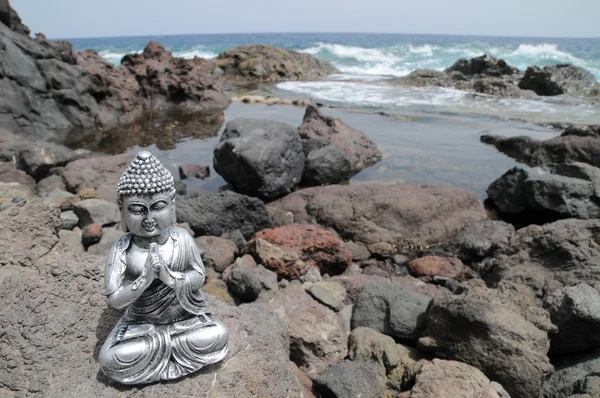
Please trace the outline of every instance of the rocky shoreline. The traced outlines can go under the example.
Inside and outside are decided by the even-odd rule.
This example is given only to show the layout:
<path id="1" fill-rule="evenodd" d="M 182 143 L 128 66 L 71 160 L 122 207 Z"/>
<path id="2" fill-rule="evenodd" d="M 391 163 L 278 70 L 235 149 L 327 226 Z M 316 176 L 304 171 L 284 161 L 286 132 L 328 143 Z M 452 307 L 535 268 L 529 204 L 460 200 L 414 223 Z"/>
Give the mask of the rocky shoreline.
<path id="1" fill-rule="evenodd" d="M 487 199 L 499 219 L 493 219 L 473 193 L 460 187 L 406 184 L 345 183 L 350 177 L 382 160 L 382 152 L 370 138 L 340 119 L 328 116 L 308 102 L 284 104 L 307 107 L 299 127 L 268 120 L 240 118 L 228 122 L 214 149 L 213 167 L 230 185 L 220 193 L 188 193 L 180 180 L 177 199 L 178 224 L 193 233 L 208 272 L 204 290 L 215 313 L 231 330 L 230 352 L 225 361 L 175 383 L 133 387 L 114 386 L 98 371 L 98 350 L 120 314 L 106 306 L 102 278 L 106 253 L 121 234 L 114 192 L 118 177 L 133 156 L 119 153 L 111 155 L 63 146 L 68 131 L 84 130 L 98 141 L 107 137 L 128 148 L 127 135 L 148 134 L 148 142 L 171 146 L 147 131 L 165 127 L 147 114 L 177 113 L 194 116 L 182 123 L 182 131 L 215 137 L 223 121 L 222 113 L 229 103 L 224 85 L 320 78 L 336 71 L 316 60 L 260 46 L 231 50 L 213 62 L 175 58 L 158 43 L 150 43 L 142 54 L 127 56 L 116 69 L 91 51 L 77 53 L 67 42 L 52 42 L 39 35 L 34 39 L 7 2 L 0 2 L 1 84 L 6 88 L 0 125 L 0 396 L 159 396 L 163 395 L 329 397 L 437 397 L 590 398 L 600 396 L 600 252 L 598 126 L 565 126 L 563 135 L 544 142 L 524 137 L 481 136 L 482 141 L 527 164 L 509 171 L 489 186 Z M 393 84 L 451 87 L 499 96 L 566 95 L 597 96 L 598 84 L 578 68 L 558 66 L 519 71 L 502 61 L 487 56 L 459 61 L 445 72 L 417 71 Z M 209 166 L 181 164 L 179 178 L 204 178 Z M 197 118 L 208 120 L 198 132 Z M 111 136 L 114 127 L 127 128 Z"/>

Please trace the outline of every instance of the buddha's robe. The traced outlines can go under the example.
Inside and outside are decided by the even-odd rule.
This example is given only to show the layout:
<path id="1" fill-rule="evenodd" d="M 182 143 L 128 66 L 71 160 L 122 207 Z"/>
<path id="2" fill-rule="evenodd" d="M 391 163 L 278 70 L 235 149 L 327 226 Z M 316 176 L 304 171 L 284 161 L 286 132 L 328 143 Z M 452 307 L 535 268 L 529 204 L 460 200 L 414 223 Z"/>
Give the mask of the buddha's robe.
<path id="1" fill-rule="evenodd" d="M 228 329 L 223 323 L 212 319 L 200 289 L 194 292 L 187 272 L 199 272 L 203 285 L 205 277 L 205 270 L 193 238 L 183 229 L 171 226 L 169 233 L 173 248 L 171 264 L 167 264 L 171 270 L 180 272 L 183 277 L 176 279 L 174 289 L 157 279 L 146 289 L 138 299 L 129 306 L 106 340 L 99 354 L 99 360 L 102 371 L 110 378 L 124 384 L 138 384 L 178 378 L 223 359 L 227 352 Z M 125 234 L 114 245 L 109 256 L 105 274 L 106 294 L 110 295 L 118 290 L 127 280 L 127 252 L 131 244 L 131 234 Z"/>

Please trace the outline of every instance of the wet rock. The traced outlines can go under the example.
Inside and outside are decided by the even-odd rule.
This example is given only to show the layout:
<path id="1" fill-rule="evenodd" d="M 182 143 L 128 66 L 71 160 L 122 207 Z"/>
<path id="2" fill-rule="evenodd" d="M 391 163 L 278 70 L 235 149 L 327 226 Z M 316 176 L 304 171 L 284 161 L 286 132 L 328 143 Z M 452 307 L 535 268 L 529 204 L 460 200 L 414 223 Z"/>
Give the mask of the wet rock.
<path id="1" fill-rule="evenodd" d="M 68 211 L 62 212 L 60 216 L 61 222 L 61 229 L 67 230 L 71 230 L 77 226 L 79 222 L 79 218 L 77 216 L 74 211 L 70 210 Z"/>
<path id="2" fill-rule="evenodd" d="M 519 73 L 518 69 L 507 64 L 507 62 L 501 59 L 498 59 L 487 54 L 473 58 L 469 60 L 462 58 L 457 61 L 450 67 L 445 70 L 445 72 L 459 72 L 466 76 L 480 75 L 495 77 L 500 77 L 504 75 L 514 75 Z"/>
<path id="3" fill-rule="evenodd" d="M 593 349 L 600 348 L 600 337 L 597 332 L 600 328 L 600 293 L 592 287 L 584 283 L 577 285 L 560 289 L 546 296 L 544 300 L 544 308 L 550 312 L 552 323 L 558 326 L 558 333 L 551 336 L 551 354 L 558 355 L 572 354 Z"/>
<path id="4" fill-rule="evenodd" d="M 290 286 L 282 290 L 279 290 L 269 304 L 273 310 L 284 322 L 287 326 L 290 337 L 290 357 L 307 376 L 313 380 L 323 373 L 327 368 L 342 361 L 347 353 L 347 336 L 342 323 L 338 315 L 329 309 L 319 304 L 307 294 L 301 286 Z"/>
<path id="5" fill-rule="evenodd" d="M 122 230 L 118 230 L 113 228 L 103 228 L 101 237 L 100 241 L 96 244 L 92 245 L 88 248 L 88 252 L 92 254 L 105 257 L 108 256 L 112 247 L 123 234 Z"/>
<path id="6" fill-rule="evenodd" d="M 445 87 L 468 88 L 472 87 L 466 76 L 459 72 L 447 72 L 424 69 L 418 69 L 413 71 L 406 76 L 396 79 L 392 82 L 394 85 L 414 87 L 424 87 L 428 86 L 439 87 Z"/>
<path id="7" fill-rule="evenodd" d="M 313 80 L 325 77 L 331 74 L 340 72 L 335 67 L 328 63 L 319 60 L 311 55 L 265 45 L 244 45 L 220 53 L 214 61 L 218 67 L 224 71 L 224 77 L 227 81 L 239 83 L 269 82 L 291 80 Z"/>
<path id="8" fill-rule="evenodd" d="M 553 96 L 567 93 L 574 94 L 597 94 L 600 86 L 593 75 L 584 69 L 573 65 L 565 64 L 542 67 L 532 66 L 528 67 L 523 78 L 519 83 L 519 87 L 526 90 L 531 90 L 542 96 Z"/>
<path id="9" fill-rule="evenodd" d="M 82 233 L 82 241 L 83 245 L 87 247 L 99 243 L 102 237 L 102 233 L 103 231 L 101 225 L 97 224 L 88 224 L 83 228 Z"/>
<path id="10" fill-rule="evenodd" d="M 258 199 L 227 191 L 218 194 L 205 192 L 177 197 L 177 222 L 187 222 L 198 236 L 206 235 L 219 236 L 224 233 L 236 230 L 240 230 L 245 239 L 249 239 L 253 235 L 262 229 L 271 227 L 271 220 L 264 203 Z"/>
<path id="11" fill-rule="evenodd" d="M 212 268 L 218 272 L 223 272 L 229 265 L 233 264 L 238 253 L 238 249 L 234 242 L 219 237 L 211 236 L 202 236 L 195 239 L 197 245 L 201 250 L 202 259 L 205 265 L 206 266 Z"/>
<path id="12" fill-rule="evenodd" d="M 576 162 L 586 163 L 596 167 L 600 167 L 600 141 L 598 138 L 589 136 L 561 136 L 543 141 L 533 139 L 529 137 L 509 137 L 484 135 L 479 139 L 484 143 L 495 146 L 500 151 L 513 158 L 530 166 L 535 166 Z"/>
<path id="13" fill-rule="evenodd" d="M 250 254 L 254 256 L 256 260 L 277 273 L 279 277 L 295 279 L 304 274 L 312 266 L 318 267 L 322 275 L 326 273 L 332 275 L 339 274 L 351 264 L 351 254 L 345 246 L 343 241 L 328 231 L 316 225 L 301 225 L 293 224 L 272 229 L 266 229 L 259 232 L 249 241 L 248 249 Z"/>
<path id="14" fill-rule="evenodd" d="M 600 169 L 583 163 L 575 163 L 568 165 L 561 165 L 554 167 L 554 174 L 538 169 L 526 170 L 518 168 L 513 168 L 491 184 L 487 191 L 490 200 L 498 209 L 501 213 L 521 218 L 525 223 L 530 222 L 541 223 L 566 218 L 597 218 L 600 213 L 600 206 L 596 203 L 600 202 Z"/>
<path id="15" fill-rule="evenodd" d="M 408 392 L 399 395 L 403 398 L 452 398 L 456 397 L 481 398 L 500 398 L 490 380 L 479 370 L 467 364 L 455 361 L 450 361 L 438 359 L 434 359 L 424 364 L 417 375 L 416 382 L 413 388 Z"/>
<path id="16" fill-rule="evenodd" d="M 348 345 L 349 349 L 348 358 L 352 360 L 356 360 L 375 364 L 382 375 L 387 375 L 387 387 L 398 392 L 403 391 L 413 385 L 416 374 L 425 362 L 423 355 L 419 353 L 416 349 L 396 343 L 392 337 L 381 334 L 372 329 L 363 327 L 358 327 L 350 332 Z"/>
<path id="17" fill-rule="evenodd" d="M 464 266 L 460 259 L 451 257 L 426 256 L 410 261 L 407 266 L 409 273 L 416 277 L 427 277 L 431 278 L 438 276 L 456 279 L 462 277 L 465 272 Z"/>
<path id="18" fill-rule="evenodd" d="M 84 253 L 85 249 L 82 243 L 82 239 L 81 230 L 78 229 L 73 231 L 64 229 L 59 230 L 59 238 L 58 249 L 64 251 L 75 253 Z"/>
<path id="19" fill-rule="evenodd" d="M 491 220 L 485 220 L 480 222 L 467 225 L 459 231 L 450 244 L 451 248 L 463 262 L 470 263 L 480 261 L 487 257 L 493 256 L 497 252 L 505 250 L 510 245 L 510 240 L 515 232 L 515 228 L 510 224 L 501 221 Z"/>
<path id="20" fill-rule="evenodd" d="M 6 183 L 0 182 L 0 210 L 6 209 L 16 203 L 22 202 L 31 197 L 32 193 L 30 188 L 24 185 L 14 182 L 10 183 Z"/>
<path id="21" fill-rule="evenodd" d="M 0 230 L 0 265 L 15 265 L 21 267 L 32 267 L 36 260 L 48 253 L 59 241 L 58 233 L 60 229 L 60 212 L 52 203 L 38 198 L 33 198 L 25 202 L 19 203 L 0 212 L 1 225 Z"/>
<path id="22" fill-rule="evenodd" d="M 425 314 L 431 298 L 423 294 L 399 284 L 387 281 L 379 283 L 367 283 L 361 290 L 353 310 L 352 321 L 352 329 L 359 327 L 368 327 L 382 333 L 393 337 L 403 342 L 413 343 L 418 340 L 425 327 Z"/>
<path id="23" fill-rule="evenodd" d="M 293 222 L 301 224 L 318 224 L 334 230 L 344 239 L 368 245 L 383 242 L 392 244 L 400 254 L 407 253 L 418 247 L 425 247 L 443 242 L 466 224 L 484 219 L 485 215 L 482 206 L 473 193 L 463 189 L 447 186 L 420 186 L 408 184 L 391 185 L 387 184 L 366 183 L 345 186 L 337 185 L 309 188 L 296 192 L 268 205 L 269 211 L 273 213 L 280 211 L 291 212 Z M 388 209 L 384 213 L 380 209 Z"/>
<path id="24" fill-rule="evenodd" d="M 76 203 L 74 206 L 74 210 L 78 217 L 80 222 L 80 227 L 84 227 L 89 224 L 93 223 L 105 226 L 119 223 L 121 218 L 118 206 L 112 202 L 110 202 L 100 199 L 87 199 Z"/>
<path id="25" fill-rule="evenodd" d="M 83 159 L 77 160 L 68 164 L 65 168 L 63 175 L 69 190 L 76 193 L 86 188 L 92 188 L 103 194 L 99 198 L 113 202 L 115 198 L 115 188 L 120 176 L 133 159 L 133 155 L 129 154 Z"/>
<path id="26" fill-rule="evenodd" d="M 326 181 L 329 177 L 334 184 L 347 178 L 348 172 L 346 163 L 339 152 L 340 149 L 350 163 L 350 176 L 355 174 L 367 167 L 378 162 L 382 157 L 381 153 L 374 142 L 373 142 L 361 132 L 347 125 L 340 119 L 324 115 L 315 107 L 309 105 L 304 116 L 303 121 L 298 130 L 304 146 L 304 150 L 307 155 L 307 163 L 312 166 L 305 173 L 305 180 L 314 182 Z M 335 178 L 337 173 L 333 168 L 325 169 L 329 166 L 336 166 L 339 179 Z M 332 148 L 330 146 L 336 147 L 338 151 Z M 319 171 L 314 169 L 319 166 Z M 306 174 L 311 171 L 311 175 Z"/>
<path id="27" fill-rule="evenodd" d="M 320 281 L 313 284 L 307 291 L 314 299 L 332 309 L 335 311 L 339 311 L 343 306 L 346 295 L 346 291 L 344 287 L 337 283 L 333 282 Z"/>
<path id="28" fill-rule="evenodd" d="M 342 398 L 349 397 L 374 398 L 381 397 L 385 388 L 385 377 L 381 375 L 373 364 L 359 361 L 344 361 L 343 363 L 334 366 L 328 369 L 318 378 L 314 381 L 313 388 L 322 398 Z"/>
<path id="29" fill-rule="evenodd" d="M 492 295 L 474 294 L 471 295 L 452 296 L 434 299 L 427 313 L 426 320 L 427 327 L 419 342 L 418 348 L 422 351 L 443 355 L 446 359 L 455 360 L 469 364 L 484 372 L 489 377 L 501 383 L 514 398 L 538 397 L 544 378 L 554 370 L 548 359 L 549 340 L 547 334 L 525 319 L 520 313 L 505 305 Z"/>
<path id="30" fill-rule="evenodd" d="M 244 118 L 238 118 L 227 123 L 226 128 L 214 151 L 214 168 L 224 179 L 235 187 L 241 193 L 266 199 L 272 199 L 287 194 L 299 184 L 302 177 L 305 159 L 299 135 L 294 127 L 276 121 Z"/>
<path id="31" fill-rule="evenodd" d="M 185 164 L 179 165 L 178 169 L 179 171 L 179 175 L 182 180 L 188 178 L 193 177 L 203 179 L 210 176 L 210 167 L 206 165 Z"/>
<path id="32" fill-rule="evenodd" d="M 542 392 L 544 398 L 566 398 L 571 396 L 579 389 L 580 383 L 584 382 L 588 375 L 595 375 L 600 373 L 600 351 L 597 350 L 590 353 L 586 353 L 578 356 L 569 357 L 561 361 L 556 364 L 556 371 L 551 375 L 547 379 L 544 383 Z"/>
<path id="33" fill-rule="evenodd" d="M 515 84 L 506 81 L 501 79 L 493 78 L 486 78 L 477 80 L 473 84 L 473 90 L 478 93 L 511 98 L 518 98 L 523 96 L 523 91 Z"/>

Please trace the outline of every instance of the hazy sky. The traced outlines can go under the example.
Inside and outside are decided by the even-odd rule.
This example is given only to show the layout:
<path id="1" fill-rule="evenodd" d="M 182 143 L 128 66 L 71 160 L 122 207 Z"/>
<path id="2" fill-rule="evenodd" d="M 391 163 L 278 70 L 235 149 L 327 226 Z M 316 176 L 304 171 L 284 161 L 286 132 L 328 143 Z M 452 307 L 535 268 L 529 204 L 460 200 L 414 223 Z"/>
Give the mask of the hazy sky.
<path id="1" fill-rule="evenodd" d="M 487 35 L 515 36 L 578 37 L 600 37 L 600 0 L 362 0 L 168 0 L 12 0 L 11 4 L 33 32 L 42 32 L 51 38 L 62 38 L 170 34 L 268 32 L 370 32 Z"/>

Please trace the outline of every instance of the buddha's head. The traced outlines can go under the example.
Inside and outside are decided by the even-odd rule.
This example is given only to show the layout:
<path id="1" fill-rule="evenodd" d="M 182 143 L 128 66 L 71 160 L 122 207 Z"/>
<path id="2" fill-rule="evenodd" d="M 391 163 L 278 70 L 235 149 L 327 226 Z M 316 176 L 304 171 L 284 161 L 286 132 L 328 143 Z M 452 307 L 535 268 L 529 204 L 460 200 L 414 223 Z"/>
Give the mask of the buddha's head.
<path id="1" fill-rule="evenodd" d="M 121 213 L 121 226 L 124 232 L 130 232 L 136 236 L 148 238 L 157 237 L 176 221 L 175 210 L 175 191 L 173 175 L 148 151 L 140 151 L 119 179 L 117 190 L 117 200 Z"/>

